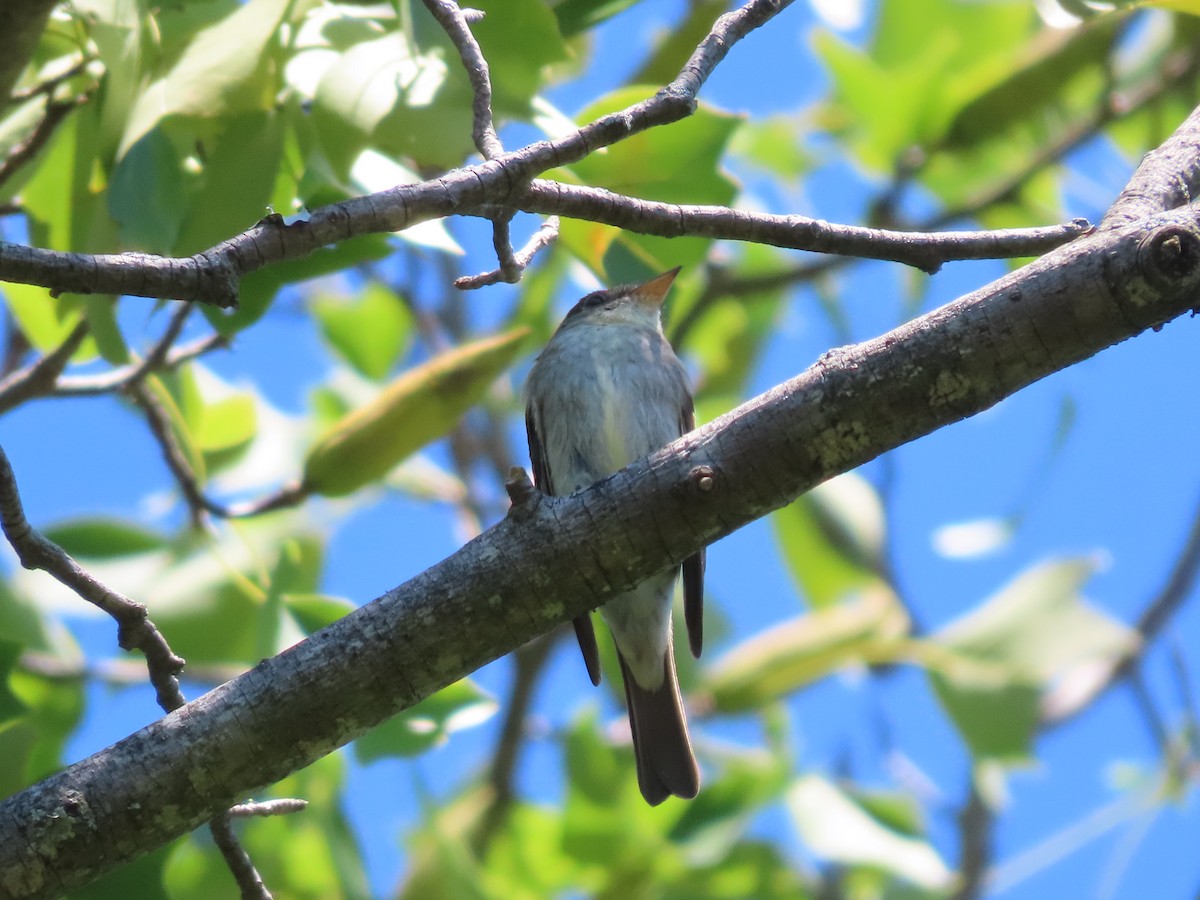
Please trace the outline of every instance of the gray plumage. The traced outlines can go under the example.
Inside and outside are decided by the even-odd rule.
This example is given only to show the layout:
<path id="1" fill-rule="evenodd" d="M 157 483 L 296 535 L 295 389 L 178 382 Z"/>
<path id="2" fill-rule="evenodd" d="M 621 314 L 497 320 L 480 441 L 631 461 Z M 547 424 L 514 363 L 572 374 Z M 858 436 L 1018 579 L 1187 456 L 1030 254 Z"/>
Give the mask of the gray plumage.
<path id="1" fill-rule="evenodd" d="M 564 495 L 579 491 L 655 451 L 694 427 L 693 407 L 686 372 L 661 331 L 661 302 L 679 269 L 675 269 L 641 285 L 619 287 L 587 295 L 568 314 L 532 368 L 526 388 L 526 422 L 535 481 L 545 493 Z M 613 636 L 622 668 L 641 791 L 648 803 L 655 805 L 670 795 L 693 798 L 699 788 L 699 774 L 690 743 L 677 681 L 671 639 L 671 606 L 678 569 L 652 577 L 634 589 L 611 598 L 600 611 Z M 685 605 L 691 650 L 698 657 L 701 646 L 703 552 L 684 562 Z M 592 682 L 600 683 L 599 660 L 590 615 L 575 620 L 576 632 Z"/>

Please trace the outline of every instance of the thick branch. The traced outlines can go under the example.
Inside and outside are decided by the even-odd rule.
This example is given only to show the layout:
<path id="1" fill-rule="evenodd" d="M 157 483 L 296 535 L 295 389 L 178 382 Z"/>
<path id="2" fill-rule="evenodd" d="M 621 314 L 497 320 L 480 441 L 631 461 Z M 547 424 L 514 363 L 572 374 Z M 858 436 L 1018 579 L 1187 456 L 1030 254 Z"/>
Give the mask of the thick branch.
<path id="1" fill-rule="evenodd" d="M 1200 107 L 1198 107 L 1163 144 L 1146 155 L 1128 183 L 1103 219 L 1100 227 L 1117 227 L 1140 220 L 1161 211 L 1174 209 L 1191 202 L 1200 195 Z"/>
<path id="2" fill-rule="evenodd" d="M 514 481 L 510 493 L 517 500 L 509 517 L 418 577 L 154 724 L 0 804 L 0 889 L 17 898 L 59 895 L 191 829 L 255 790 L 305 766 L 427 695 L 695 552 L 700 547 L 785 504 L 823 480 L 947 424 L 976 413 L 1043 377 L 1193 309 L 1200 286 L 1200 209 L 1184 208 L 1124 230 L 1089 235 L 981 289 L 872 341 L 831 351 L 805 372 L 580 494 L 552 499 Z M 629 534 L 658 538 L 638 541 L 639 554 L 628 553 Z M 696 483 L 703 468 L 707 490 Z"/>

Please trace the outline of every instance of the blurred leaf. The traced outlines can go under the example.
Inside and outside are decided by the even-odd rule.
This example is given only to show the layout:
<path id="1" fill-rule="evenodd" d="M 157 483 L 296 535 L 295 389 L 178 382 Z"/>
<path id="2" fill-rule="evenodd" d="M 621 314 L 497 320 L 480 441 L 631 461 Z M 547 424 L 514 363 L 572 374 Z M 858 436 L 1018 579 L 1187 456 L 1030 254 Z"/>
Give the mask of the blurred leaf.
<path id="1" fill-rule="evenodd" d="M 307 636 L 333 623 L 356 608 L 354 603 L 344 598 L 314 593 L 285 593 L 283 598 L 287 608 Z"/>
<path id="2" fill-rule="evenodd" d="M 885 519 L 881 501 L 870 483 L 855 473 L 846 473 L 821 484 L 772 516 L 772 522 L 790 572 L 797 585 L 814 608 L 820 609 L 835 603 L 849 593 L 861 590 L 878 580 L 883 564 Z"/>
<path id="3" fill-rule="evenodd" d="M 1060 103 L 1060 93 L 1078 77 L 1103 75 L 1121 26 L 1121 20 L 1116 17 L 1103 17 L 1080 28 L 1065 30 L 1048 29 L 1041 31 L 1036 40 L 1027 42 L 1013 70 L 997 70 L 995 83 L 977 94 L 958 111 L 949 126 L 942 147 L 952 150 L 1010 134 L 1031 120 L 1044 120 Z"/>
<path id="4" fill-rule="evenodd" d="M 1137 638 L 1130 629 L 1085 602 L 1080 593 L 1083 583 L 1093 574 L 1095 563 L 1083 558 L 1044 563 L 1026 571 L 972 612 L 938 632 L 930 641 L 934 648 L 949 651 L 948 656 L 932 655 L 928 661 L 934 689 L 976 758 L 1014 759 L 1026 755 L 1038 717 L 1041 693 L 1075 666 L 1114 660 L 1134 646 Z"/>
<path id="5" fill-rule="evenodd" d="M 274 896 L 311 900 L 322 900 L 333 897 L 366 900 L 371 896 L 357 841 L 336 799 L 345 788 L 345 760 L 336 754 L 321 759 L 270 788 L 269 797 L 297 797 L 309 800 L 306 810 L 291 815 L 255 817 L 239 821 L 238 830 L 240 840 Z M 164 884 L 172 900 L 200 900 L 237 894 L 236 888 L 223 858 L 203 829 L 175 844 L 164 871 Z"/>
<path id="6" fill-rule="evenodd" d="M 135 897 L 139 900 L 172 900 L 172 896 L 164 887 L 163 880 L 166 863 L 173 849 L 169 845 L 148 853 L 81 888 L 73 889 L 70 896 L 73 900 L 128 900 Z"/>
<path id="7" fill-rule="evenodd" d="M 893 661 L 906 657 L 905 639 L 910 621 L 891 590 L 878 583 L 865 591 L 859 599 L 831 606 L 785 622 L 742 642 L 720 659 L 707 671 L 704 688 L 717 712 L 730 713 L 755 709 L 787 696 L 848 664 Z"/>
<path id="8" fill-rule="evenodd" d="M 371 281 L 356 300 L 328 295 L 314 297 L 312 308 L 325 338 L 344 359 L 365 377 L 378 380 L 387 374 L 410 342 L 413 325 L 412 315 L 398 296 L 379 282 Z"/>
<path id="9" fill-rule="evenodd" d="M 217 453 L 245 446 L 256 434 L 257 412 L 254 398 L 247 394 L 239 394 L 209 403 L 204 406 L 200 427 L 195 430 L 194 438 L 199 449 L 206 453 Z"/>
<path id="10" fill-rule="evenodd" d="M 280 116 L 273 111 L 253 110 L 223 119 L 221 135 L 209 151 L 199 178 L 200 188 L 191 192 L 184 207 L 175 213 L 182 219 L 182 231 L 172 245 L 176 254 L 185 256 L 205 250 L 248 229 L 267 214 L 283 148 L 283 124 Z"/>
<path id="11" fill-rule="evenodd" d="M 439 691 L 372 730 L 355 742 L 355 754 L 360 761 L 366 762 L 385 757 L 407 757 L 417 755 L 443 743 L 455 732 L 478 726 L 492 716 L 498 708 L 496 700 L 468 679 L 463 679 Z"/>
<path id="12" fill-rule="evenodd" d="M 717 18 L 728 9 L 728 4 L 722 0 L 690 0 L 682 18 L 664 33 L 640 68 L 627 81 L 631 84 L 667 84 L 677 77 L 694 52 L 697 46 L 708 34 Z"/>
<path id="13" fill-rule="evenodd" d="M 179 402 L 168 387 L 165 375 L 151 374 L 143 382 L 145 386 L 154 396 L 166 414 L 170 427 L 178 442 L 181 452 L 199 485 L 206 481 L 207 472 L 203 457 Z"/>
<path id="14" fill-rule="evenodd" d="M 562 36 L 569 38 L 587 30 L 635 5 L 640 0 L 565 0 L 552 6 Z"/>
<path id="15" fill-rule="evenodd" d="M 774 115 L 746 122 L 735 133 L 731 141 L 730 150 L 732 154 L 757 166 L 774 175 L 787 179 L 798 178 L 814 165 L 810 155 L 804 150 L 802 142 L 807 126 L 794 116 Z"/>
<path id="16" fill-rule="evenodd" d="M 12 314 L 22 333 L 33 347 L 43 352 L 50 351 L 60 346 L 81 318 L 76 305 L 66 303 L 63 298 L 52 298 L 48 289 L 33 285 L 5 283 L 2 288 L 7 308 Z"/>
<path id="17" fill-rule="evenodd" d="M 733 846 L 725 857 L 710 865 L 702 867 L 688 867 L 678 878 L 663 886 L 665 900 L 743 900 L 748 897 L 757 900 L 814 900 L 819 896 L 802 881 L 795 865 L 783 856 L 779 848 L 763 841 L 744 841 Z"/>
<path id="18" fill-rule="evenodd" d="M 28 713 L 28 707 L 8 687 L 9 676 L 16 667 L 24 648 L 21 642 L 9 639 L 5 631 L 6 637 L 0 641 L 0 729 L 8 721 Z M 3 616 L 3 606 L 0 604 L 0 616 Z"/>
<path id="19" fill-rule="evenodd" d="M 304 258 L 279 262 L 252 272 L 242 278 L 239 287 L 239 308 L 231 314 L 206 305 L 203 310 L 210 323 L 221 334 L 230 335 L 258 321 L 267 310 L 280 289 L 286 285 L 314 278 L 385 258 L 393 252 L 389 238 L 383 235 L 364 235 L 321 248 Z"/>
<path id="20" fill-rule="evenodd" d="M 463 793 L 438 807 L 428 806 L 425 818 L 412 833 L 409 872 L 398 895 L 405 900 L 489 900 L 491 895 L 485 890 L 479 863 L 470 847 L 470 838 L 482 819 L 491 799 L 491 792 L 479 787 Z"/>
<path id="21" fill-rule="evenodd" d="M 489 846 L 480 877 L 489 897 L 501 897 L 517 900 L 559 896 L 570 887 L 578 887 L 586 875 L 562 850 L 562 821 L 557 811 L 525 803 L 516 803 L 509 809 L 504 828 L 498 831 Z"/>
<path id="22" fill-rule="evenodd" d="M 137 524 L 116 518 L 90 517 L 65 521 L 43 530 L 44 536 L 57 544 L 74 557 L 82 559 L 107 559 L 138 554 L 162 549 L 168 545 L 163 535 Z"/>
<path id="23" fill-rule="evenodd" d="M 670 126 L 643 131 L 571 165 L 567 171 L 554 170 L 544 177 L 576 182 L 644 199 L 676 203 L 729 205 L 736 194 L 735 182 L 719 168 L 726 146 L 742 119 L 700 103 L 693 115 Z M 607 254 L 616 249 L 640 259 L 652 274 L 677 265 L 692 266 L 703 260 L 711 241 L 703 238 L 665 238 L 624 232 L 609 226 L 569 219 L 562 222 L 560 241 L 607 283 L 629 279 L 630 273 L 619 271 Z M 587 122 L 644 100 L 650 92 L 646 87 L 630 87 L 608 94 L 580 113 L 577 119 Z"/>
<path id="24" fill-rule="evenodd" d="M 402 374 L 369 403 L 345 417 L 310 448 L 305 464 L 303 482 L 306 490 L 329 496 L 342 496 L 379 479 L 404 458 L 450 431 L 466 411 L 479 401 L 491 384 L 514 361 L 530 332 L 521 328 L 456 348 Z"/>
<path id="25" fill-rule="evenodd" d="M 543 0 L 480 0 L 475 5 L 486 13 L 485 17 L 471 26 L 490 68 L 493 93 L 493 107 L 497 116 L 528 118 L 530 112 L 530 102 L 543 86 L 545 68 L 549 65 L 568 59 L 569 55 L 556 21 L 557 10 L 551 10 Z"/>
<path id="26" fill-rule="evenodd" d="M 452 74 L 442 47 L 420 53 L 406 34 L 393 32 L 351 46 L 322 74 L 314 100 L 313 115 L 326 155 L 336 170 L 345 177 L 358 153 L 370 145 L 390 156 L 411 158 L 420 165 L 455 166 L 473 149 L 470 89 L 457 64 Z"/>
<path id="27" fill-rule="evenodd" d="M 0 796 L 6 797 L 56 772 L 65 764 L 64 748 L 82 718 L 85 703 L 83 682 L 71 682 L 48 679 L 13 667 L 8 673 L 9 707 L 19 703 L 23 709 L 21 715 L 8 721 L 0 731 L 0 758 L 6 762 L 0 769 Z M 12 654 L 13 645 L 6 643 L 7 653 Z"/>
<path id="28" fill-rule="evenodd" d="M 233 7 L 227 16 L 191 35 L 186 47 L 165 75 L 152 83 L 143 91 L 130 115 L 118 155 L 119 159 L 160 121 L 172 116 L 222 117 L 246 111 L 267 109 L 273 103 L 274 93 L 268 48 L 292 0 L 248 0 Z"/>
<path id="29" fill-rule="evenodd" d="M 123 247 L 167 255 L 175 247 L 185 211 L 188 182 L 179 153 L 161 128 L 151 128 L 128 148 L 114 169 L 107 196 L 109 214 L 119 226 L 119 238 Z"/>
<path id="30" fill-rule="evenodd" d="M 883 825 L 832 783 L 817 775 L 805 775 L 796 780 L 786 792 L 786 805 L 795 827 L 810 850 L 819 857 L 832 863 L 875 866 L 928 890 L 950 890 L 955 877 L 928 842 L 897 833 Z"/>

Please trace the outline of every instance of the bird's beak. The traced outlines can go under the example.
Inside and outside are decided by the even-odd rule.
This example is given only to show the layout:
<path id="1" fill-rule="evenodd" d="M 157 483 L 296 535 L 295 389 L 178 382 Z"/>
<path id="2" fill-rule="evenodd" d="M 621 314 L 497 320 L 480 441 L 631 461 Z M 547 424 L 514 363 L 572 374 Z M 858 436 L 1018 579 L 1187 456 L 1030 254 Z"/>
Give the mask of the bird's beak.
<path id="1" fill-rule="evenodd" d="M 633 293 L 641 305 L 658 309 L 662 304 L 668 291 L 682 267 L 676 267 L 638 286 Z"/>

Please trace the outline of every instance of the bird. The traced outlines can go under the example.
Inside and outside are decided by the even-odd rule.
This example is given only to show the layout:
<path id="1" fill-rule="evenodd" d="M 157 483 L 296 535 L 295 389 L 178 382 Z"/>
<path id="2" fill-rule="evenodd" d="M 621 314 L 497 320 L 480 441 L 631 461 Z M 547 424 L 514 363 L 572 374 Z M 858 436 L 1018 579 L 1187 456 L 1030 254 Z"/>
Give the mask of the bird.
<path id="1" fill-rule="evenodd" d="M 535 485 L 545 494 L 564 496 L 581 491 L 695 428 L 694 405 L 687 372 L 662 331 L 662 304 L 679 271 L 678 267 L 639 284 L 617 286 L 589 293 L 572 307 L 533 365 L 525 389 L 527 435 Z M 677 677 L 672 638 L 672 599 L 680 570 L 683 578 L 685 615 L 691 653 L 698 658 L 702 648 L 703 584 L 706 555 L 703 549 L 676 567 L 648 578 L 633 589 L 613 596 L 599 610 L 611 633 L 623 678 L 640 791 L 648 804 L 655 807 L 671 795 L 690 800 L 699 792 L 700 772 L 692 748 Z M 598 647 L 590 612 L 573 620 L 575 631 L 591 682 L 599 686 L 601 677 Z"/>

